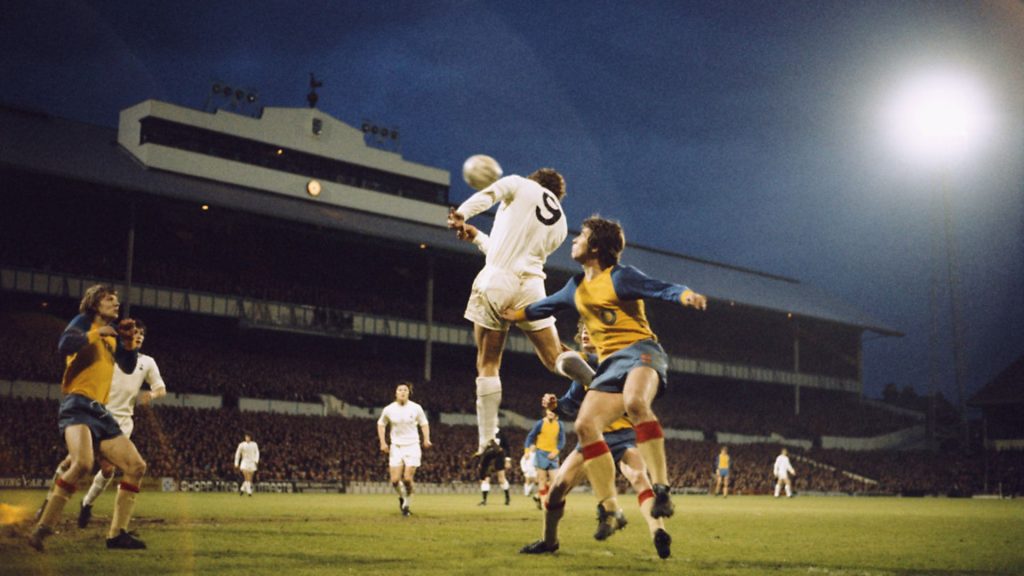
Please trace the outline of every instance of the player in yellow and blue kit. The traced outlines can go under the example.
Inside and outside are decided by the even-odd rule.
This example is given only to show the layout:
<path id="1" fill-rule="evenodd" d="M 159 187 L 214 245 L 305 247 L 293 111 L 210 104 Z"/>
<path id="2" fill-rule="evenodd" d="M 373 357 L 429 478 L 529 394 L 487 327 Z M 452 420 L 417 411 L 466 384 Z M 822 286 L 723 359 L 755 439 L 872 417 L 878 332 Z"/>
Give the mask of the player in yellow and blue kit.
<path id="1" fill-rule="evenodd" d="M 66 367 L 62 380 L 62 400 L 59 412 L 59 429 L 66 443 L 71 462 L 66 472 L 54 481 L 56 485 L 29 538 L 29 544 L 42 552 L 44 539 L 53 533 L 64 507 L 76 489 L 79 479 L 92 471 L 97 449 L 105 460 L 122 470 L 124 475 L 115 501 L 112 521 L 107 540 L 107 548 L 145 549 L 145 543 L 126 531 L 146 465 L 134 445 L 122 432 L 117 422 L 104 405 L 108 401 L 115 363 L 127 374 L 135 370 L 138 354 L 135 345 L 136 324 L 129 319 L 123 319 L 116 329 L 113 325 L 119 314 L 119 299 L 115 289 L 105 285 L 94 285 L 87 289 L 80 303 L 79 313 L 64 330 L 57 347 L 65 357 Z"/>
<path id="2" fill-rule="evenodd" d="M 714 495 L 718 495 L 720 490 L 724 497 L 728 497 L 730 478 L 729 480 L 731 460 L 728 451 L 728 447 L 723 446 L 719 454 L 716 459 L 717 464 L 715 477 L 716 481 Z"/>
<path id="3" fill-rule="evenodd" d="M 524 446 L 527 450 L 532 450 L 539 488 L 538 497 L 543 501 L 549 489 L 555 473 L 559 466 L 559 454 L 565 444 L 565 433 L 564 428 L 557 415 L 551 410 L 545 409 L 545 417 L 536 422 L 525 439 Z"/>
<path id="4" fill-rule="evenodd" d="M 582 443 L 587 475 L 603 512 L 598 521 L 612 526 L 614 513 L 619 511 L 614 482 L 615 464 L 602 434 L 603 429 L 625 411 L 634 424 L 638 447 L 654 481 L 655 500 L 651 515 L 657 518 L 673 515 L 664 448 L 664 434 L 650 404 L 667 383 L 667 356 L 647 322 L 643 298 L 654 298 L 701 310 L 706 308 L 707 298 L 684 286 L 651 278 L 636 268 L 618 264 L 625 242 L 621 226 L 616 222 L 594 216 L 584 221 L 581 232 L 573 242 L 572 257 L 583 267 L 583 273 L 574 277 L 557 293 L 520 309 L 504 311 L 503 317 L 511 321 L 544 318 L 566 309 L 578 310 L 596 347 L 600 364 L 585 396 L 574 428 Z"/>
<path id="5" fill-rule="evenodd" d="M 637 494 L 640 509 L 651 533 L 654 545 L 660 558 L 665 559 L 671 555 L 671 537 L 665 529 L 664 521 L 659 518 L 653 518 L 650 513 L 653 506 L 653 491 L 644 462 L 636 446 L 636 435 L 628 419 L 620 417 L 604 430 L 604 437 L 614 460 Z M 567 494 L 584 479 L 582 446 L 578 446 L 567 456 L 556 474 L 545 504 L 544 527 L 542 538 L 523 547 L 519 552 L 527 554 L 553 553 L 559 549 L 558 526 L 564 512 Z M 542 397 L 542 404 L 547 409 L 553 410 L 561 417 L 574 418 L 587 391 L 575 380 L 562 398 L 556 398 L 552 393 Z M 613 516 L 615 525 L 600 523 L 595 537 L 602 540 L 627 524 L 624 514 L 620 512 Z M 586 329 L 582 324 L 576 338 L 582 351 L 596 364 Z"/>

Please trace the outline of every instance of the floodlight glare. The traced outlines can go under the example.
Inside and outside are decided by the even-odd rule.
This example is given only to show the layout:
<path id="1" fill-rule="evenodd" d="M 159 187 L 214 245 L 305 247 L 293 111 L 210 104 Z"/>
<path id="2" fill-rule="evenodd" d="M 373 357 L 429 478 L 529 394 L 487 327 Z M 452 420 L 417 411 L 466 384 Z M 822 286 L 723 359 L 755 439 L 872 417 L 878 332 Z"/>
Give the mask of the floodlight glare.
<path id="1" fill-rule="evenodd" d="M 910 80 L 893 96 L 885 113 L 885 124 L 893 142 L 902 153 L 906 153 L 916 160 L 926 162 L 951 162 L 963 159 L 989 135 L 993 123 L 986 95 L 976 80 L 959 73 L 943 71 L 924 74 Z"/>

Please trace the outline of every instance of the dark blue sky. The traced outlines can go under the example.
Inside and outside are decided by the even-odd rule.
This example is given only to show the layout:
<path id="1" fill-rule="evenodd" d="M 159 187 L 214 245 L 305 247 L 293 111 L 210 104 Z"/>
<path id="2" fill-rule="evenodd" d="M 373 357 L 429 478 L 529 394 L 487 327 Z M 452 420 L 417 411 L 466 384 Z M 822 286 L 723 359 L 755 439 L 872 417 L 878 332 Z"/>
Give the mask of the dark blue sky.
<path id="1" fill-rule="evenodd" d="M 213 80 L 256 89 L 267 106 L 304 106 L 309 71 L 324 79 L 319 108 L 352 125 L 368 119 L 400 129 L 406 159 L 451 169 L 455 203 L 470 193 L 457 177 L 463 158 L 480 151 L 497 157 L 509 172 L 526 172 L 540 165 L 558 166 L 569 180 L 568 214 L 577 222 L 594 211 L 622 220 L 631 242 L 797 278 L 858 306 L 907 336 L 871 339 L 865 343 L 865 387 L 875 397 L 888 381 L 926 391 L 929 374 L 930 272 L 945 272 L 944 254 L 933 257 L 932 242 L 941 238 L 939 185 L 949 186 L 961 271 L 970 394 L 1024 351 L 1024 5 L 1015 1 L 604 2 L 357 1 L 251 2 L 6 1 L 0 25 L 0 102 L 35 108 L 57 115 L 113 127 L 119 110 L 149 97 L 202 109 Z M 963 163 L 926 170 L 905 160 L 888 142 L 880 118 L 888 101 L 906 80 L 936 65 L 966 72 L 983 85 L 996 127 Z M 955 402 L 946 280 L 941 277 L 941 390 Z"/>

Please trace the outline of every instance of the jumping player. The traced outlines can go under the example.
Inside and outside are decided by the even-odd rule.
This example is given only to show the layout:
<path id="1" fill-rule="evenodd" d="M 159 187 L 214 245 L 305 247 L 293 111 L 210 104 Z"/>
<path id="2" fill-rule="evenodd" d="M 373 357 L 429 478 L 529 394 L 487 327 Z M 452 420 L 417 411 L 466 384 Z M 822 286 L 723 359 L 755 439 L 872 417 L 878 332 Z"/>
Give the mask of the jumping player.
<path id="1" fill-rule="evenodd" d="M 581 384 L 590 386 L 575 422 L 575 430 L 583 446 L 584 468 L 599 503 L 606 512 L 598 521 L 613 526 L 613 515 L 620 510 L 615 491 L 615 462 L 602 435 L 602 430 L 625 412 L 634 426 L 638 448 L 653 480 L 654 503 L 651 515 L 656 518 L 670 517 L 673 513 L 664 447 L 664 434 L 650 404 L 667 383 L 667 357 L 646 320 L 643 298 L 654 298 L 701 310 L 706 308 L 707 298 L 686 287 L 651 278 L 636 268 L 618 264 L 625 242 L 622 227 L 616 222 L 594 216 L 584 220 L 581 232 L 572 245 L 572 257 L 583 267 L 583 273 L 574 277 L 556 294 L 517 310 L 504 310 L 503 317 L 510 321 L 545 318 L 565 309 L 577 309 L 597 349 L 600 365 L 592 381 L 580 380 Z"/>
<path id="2" fill-rule="evenodd" d="M 551 168 L 541 168 L 526 177 L 509 175 L 474 194 L 457 208 L 450 211 L 447 222 L 449 228 L 457 231 L 458 237 L 474 243 L 486 256 L 485 265 L 474 281 L 464 317 L 474 323 L 474 339 L 477 346 L 476 404 L 478 427 L 478 455 L 494 439 L 498 426 L 498 415 L 502 392 L 500 365 L 510 323 L 501 317 L 501 310 L 510 307 L 520 307 L 545 297 L 544 266 L 547 257 L 559 247 L 567 235 L 567 225 L 560 201 L 566 194 L 565 182 L 561 174 Z M 559 369 L 555 365 L 563 350 L 552 317 L 533 320 L 520 319 L 516 323 L 532 343 L 542 363 L 551 371 L 568 377 L 589 379 L 593 372 L 584 364 L 571 362 Z M 497 202 L 499 205 L 489 237 L 465 221 L 488 210 Z"/>
<path id="3" fill-rule="evenodd" d="M 119 315 L 119 299 L 116 291 L 108 285 L 93 285 L 86 290 L 80 303 L 79 313 L 69 324 L 61 336 L 57 349 L 65 356 L 66 367 L 61 384 L 63 397 L 59 412 L 59 428 L 66 444 L 71 461 L 67 471 L 57 479 L 55 488 L 29 537 L 29 544 L 41 552 L 44 548 L 44 540 L 52 534 L 65 505 L 76 490 L 78 481 L 93 469 L 97 445 L 100 456 L 124 473 L 115 501 L 112 520 L 106 543 L 109 549 L 144 549 L 146 544 L 126 530 L 130 519 L 147 465 L 129 438 L 124 435 L 113 415 L 104 407 L 109 398 L 115 363 L 126 373 L 133 373 L 139 356 L 135 348 L 135 322 L 124 318 L 115 329 L 112 324 Z"/>
<path id="4" fill-rule="evenodd" d="M 662 519 L 651 516 L 653 492 L 644 462 L 636 446 L 635 433 L 628 419 L 621 417 L 605 428 L 604 435 L 614 460 L 637 494 L 641 512 L 651 533 L 654 546 L 660 558 L 665 559 L 671 555 L 671 537 L 666 530 Z M 519 552 L 529 554 L 553 553 L 559 549 L 558 525 L 564 514 L 565 497 L 584 479 L 582 447 L 578 444 L 576 448 L 563 462 L 554 479 L 545 506 L 544 529 L 541 539 L 523 547 Z M 579 382 L 573 382 L 564 396 L 558 400 L 554 395 L 545 395 L 542 399 L 542 405 L 554 411 L 561 417 L 572 418 L 577 414 L 586 390 Z M 576 340 L 588 362 L 596 362 L 596 356 L 585 325 L 580 322 Z M 622 512 L 613 516 L 614 524 L 600 523 L 595 537 L 599 539 L 608 538 L 614 531 L 609 528 L 622 529 L 627 522 Z M 599 504 L 598 515 L 605 513 Z"/>
<path id="5" fill-rule="evenodd" d="M 394 401 L 383 409 L 377 424 L 378 437 L 381 451 L 389 455 L 389 471 L 391 484 L 398 495 L 401 513 L 405 516 L 411 515 L 410 506 L 414 488 L 413 482 L 415 473 L 421 462 L 420 436 L 417 432 L 417 425 L 422 434 L 424 448 L 432 448 L 428 421 L 422 407 L 409 399 L 413 385 L 405 380 L 396 385 Z M 391 424 L 391 443 L 390 448 L 385 440 L 386 427 Z"/>

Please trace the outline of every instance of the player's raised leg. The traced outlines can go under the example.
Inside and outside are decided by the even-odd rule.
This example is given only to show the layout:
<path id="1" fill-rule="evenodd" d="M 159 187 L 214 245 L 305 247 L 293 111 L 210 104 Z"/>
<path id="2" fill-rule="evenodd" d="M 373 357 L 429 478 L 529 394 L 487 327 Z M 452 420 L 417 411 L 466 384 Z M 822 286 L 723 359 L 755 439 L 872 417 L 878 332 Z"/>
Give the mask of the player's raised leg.
<path id="1" fill-rule="evenodd" d="M 492 330 L 477 324 L 474 327 L 474 336 L 477 346 L 477 357 L 476 400 L 478 431 L 478 453 L 482 452 L 489 442 L 495 439 L 499 426 L 499 414 L 502 392 L 502 387 L 499 373 L 503 351 L 507 337 L 507 331 Z"/>

